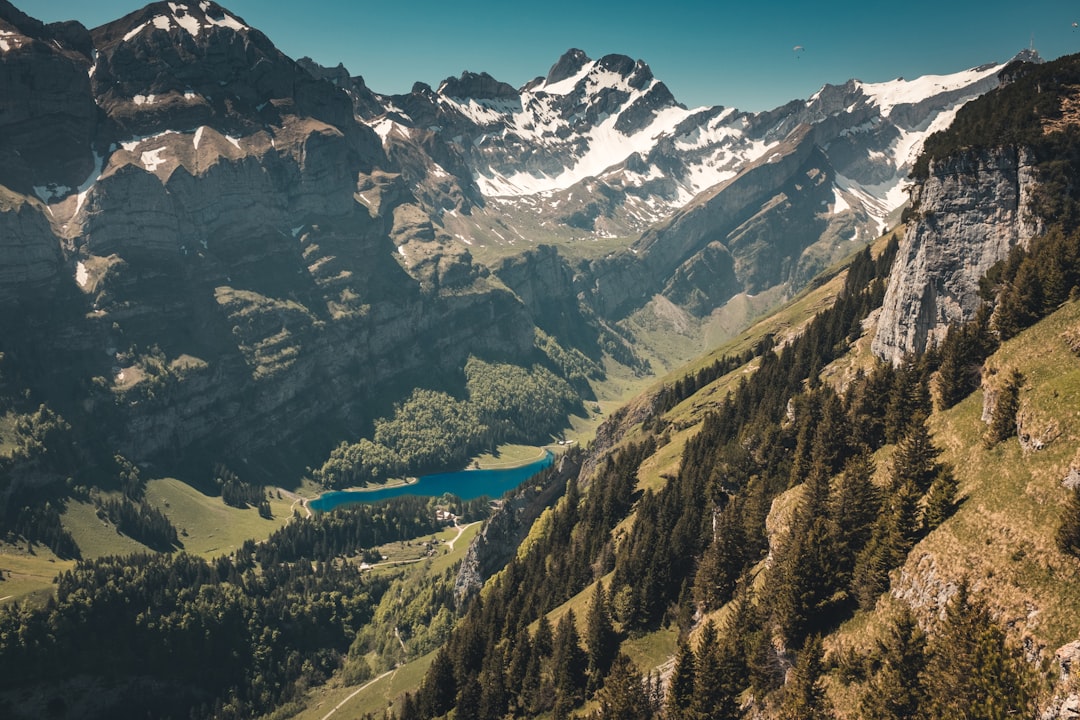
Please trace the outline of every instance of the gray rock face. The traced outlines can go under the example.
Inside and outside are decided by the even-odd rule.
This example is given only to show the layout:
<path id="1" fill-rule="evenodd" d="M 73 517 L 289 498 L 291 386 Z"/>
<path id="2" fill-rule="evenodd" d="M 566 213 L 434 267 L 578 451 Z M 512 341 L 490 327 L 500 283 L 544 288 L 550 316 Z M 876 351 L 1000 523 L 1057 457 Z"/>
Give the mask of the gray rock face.
<path id="1" fill-rule="evenodd" d="M 0 293 L 0 305 L 14 303 L 19 300 L 28 301 L 41 295 L 56 281 L 62 266 L 62 258 L 59 246 L 42 209 L 20 199 L 4 197 L 5 191 L 0 186 Z"/>
<path id="2" fill-rule="evenodd" d="M 931 166 L 929 178 L 914 188 L 911 201 L 916 215 L 909 223 L 887 289 L 878 331 L 871 348 L 878 356 L 895 363 L 906 353 L 919 351 L 943 339 L 949 323 L 972 320 L 979 304 L 978 281 L 994 263 L 1005 258 L 1014 246 L 1025 245 L 1040 232 L 1040 224 L 1031 211 L 1032 195 L 1037 183 L 1028 153 L 1021 149 L 1008 147 L 986 151 L 965 153 Z"/>
<path id="3" fill-rule="evenodd" d="M 471 98 L 476 99 L 501 100 L 518 98 L 519 94 L 513 86 L 497 80 L 486 72 L 476 73 L 464 71 L 459 78 L 446 78 L 440 87 L 440 93 L 448 97 L 463 99 Z"/>
<path id="4" fill-rule="evenodd" d="M 562 55 L 558 61 L 551 67 L 546 77 L 546 84 L 553 84 L 573 76 L 579 72 L 591 59 L 580 49 L 572 48 Z"/>
<path id="5" fill-rule="evenodd" d="M 90 59 L 84 52 L 89 42 L 89 32 L 77 24 L 46 26 L 27 17 L 6 2 L 0 2 L 0 100 L 0 184 L 25 193 L 38 186 L 45 193 L 58 186 L 75 187 L 82 183 L 95 164 L 90 145 L 97 128 L 98 112 L 90 92 Z"/>
<path id="6" fill-rule="evenodd" d="M 504 566 L 514 555 L 535 521 L 545 509 L 550 506 L 564 493 L 568 481 L 578 476 L 581 466 L 565 456 L 560 458 L 554 472 L 549 476 L 546 484 L 526 487 L 517 492 L 513 497 L 502 501 L 467 550 L 455 580 L 454 593 L 459 607 L 464 607 L 463 603 L 480 589 L 485 581 Z"/>

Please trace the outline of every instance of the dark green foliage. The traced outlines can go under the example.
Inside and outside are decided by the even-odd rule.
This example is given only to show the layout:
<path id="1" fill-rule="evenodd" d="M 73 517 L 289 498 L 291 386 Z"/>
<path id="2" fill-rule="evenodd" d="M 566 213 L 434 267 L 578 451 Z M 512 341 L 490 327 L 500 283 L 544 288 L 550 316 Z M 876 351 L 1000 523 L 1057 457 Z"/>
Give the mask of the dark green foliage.
<path id="1" fill-rule="evenodd" d="M 942 451 L 934 445 L 930 436 L 925 414 L 919 413 L 909 422 L 907 432 L 899 441 L 893 461 L 891 480 L 893 488 L 909 483 L 921 494 L 927 491 L 937 474 L 939 467 L 936 461 Z"/>
<path id="2" fill-rule="evenodd" d="M 737 697 L 740 690 L 742 675 L 737 669 L 736 649 L 730 637 L 721 638 L 711 622 L 707 622 L 702 631 L 699 642 L 694 679 L 694 690 L 690 705 L 690 717 L 714 720 L 733 720 L 739 716 Z"/>
<path id="3" fill-rule="evenodd" d="M 298 564 L 255 567 L 247 551 L 210 562 L 183 553 L 103 558 L 82 562 L 58 577 L 56 601 L 37 611 L 7 604 L 0 613 L 0 688 L 28 688 L 44 682 L 81 675 L 116 682 L 116 678 L 139 677 L 153 679 L 160 690 L 149 697 L 126 694 L 123 682 L 115 687 L 125 714 L 171 718 L 205 717 L 240 718 L 261 714 L 303 693 L 310 684 L 323 682 L 336 667 L 353 634 L 370 618 L 371 608 L 385 587 L 384 581 L 365 579 L 352 564 Z"/>
<path id="4" fill-rule="evenodd" d="M 99 515 L 105 515 L 116 527 L 118 531 L 153 549 L 161 551 L 169 551 L 180 545 L 176 529 L 165 514 L 142 499 L 137 504 L 126 496 L 119 498 L 97 499 Z"/>
<path id="5" fill-rule="evenodd" d="M 930 364 L 927 354 L 914 358 L 908 358 L 896 371 L 888 391 L 888 399 L 884 415 L 884 433 L 885 441 L 896 444 L 907 434 L 912 424 L 924 420 L 931 410 L 931 402 L 929 390 Z"/>
<path id="6" fill-rule="evenodd" d="M 888 573 L 901 564 L 919 536 L 921 529 L 918 519 L 918 507 L 919 493 L 911 483 L 905 483 L 891 489 L 880 513 L 874 524 L 869 541 L 856 558 L 852 579 L 853 592 L 861 607 L 868 609 L 872 608 L 878 597 L 888 586 Z"/>
<path id="7" fill-rule="evenodd" d="M 13 544 L 22 539 L 31 551 L 37 542 L 46 546 L 62 559 L 76 559 L 81 557 L 81 553 L 73 537 L 63 526 L 57 506 L 49 501 L 39 505 L 24 506 L 18 509 L 7 518 L 4 526 L 8 528 L 5 540 Z"/>
<path id="8" fill-rule="evenodd" d="M 312 517 L 298 517 L 273 533 L 267 542 L 254 547 L 255 556 L 261 564 L 295 562 L 303 559 L 328 561 L 335 557 L 350 556 L 360 553 L 363 549 L 391 542 L 433 534 L 444 526 L 435 519 L 436 499 L 419 496 L 402 496 L 375 503 L 366 503 L 341 508 L 333 512 L 316 514 Z"/>
<path id="9" fill-rule="evenodd" d="M 931 485 L 926 497 L 926 503 L 923 516 L 924 531 L 929 532 L 937 528 L 955 511 L 957 498 L 958 484 L 951 467 L 943 467 Z"/>
<path id="10" fill-rule="evenodd" d="M 12 457 L 14 462 L 34 464 L 48 471 L 57 472 L 68 470 L 74 467 L 76 454 L 71 425 L 61 416 L 42 403 L 35 412 L 19 416 L 15 424 L 15 447 Z"/>
<path id="11" fill-rule="evenodd" d="M 507 442 L 546 441 L 564 425 L 567 415 L 581 406 L 579 398 L 567 382 L 540 364 L 528 368 L 502 363 L 488 363 L 471 356 L 465 367 L 467 399 L 458 399 L 445 392 L 419 388 L 403 403 L 395 407 L 394 417 L 376 420 L 374 438 L 341 444 L 333 450 L 325 463 L 313 472 L 314 478 L 327 487 L 337 488 L 383 480 L 404 474 L 463 466 L 471 455 Z"/>
<path id="12" fill-rule="evenodd" d="M 587 652 L 590 678 L 598 685 L 599 679 L 606 675 L 618 651 L 619 639 L 613 626 L 607 594 L 602 583 L 597 581 L 589 607 L 586 622 L 585 644 Z"/>
<path id="13" fill-rule="evenodd" d="M 694 652 L 686 638 L 680 638 L 675 659 L 675 663 L 670 681 L 665 708 L 665 717 L 669 720 L 693 720 L 693 714 L 691 710 L 694 694 L 694 686 L 696 675 L 696 657 Z"/>
<path id="14" fill-rule="evenodd" d="M 556 715 L 570 710 L 583 700 L 586 681 L 587 656 L 581 647 L 574 614 L 572 610 L 568 610 L 560 620 L 555 632 L 552 656 L 552 681 L 554 686 Z"/>
<path id="15" fill-rule="evenodd" d="M 1011 338 L 1054 310 L 1080 290 L 1080 232 L 1076 230 L 1080 217 L 1080 210 L 1075 210 L 1071 221 L 1054 218 L 1059 223 L 1044 235 L 1032 241 L 1029 249 L 1015 248 L 1006 260 L 1000 262 L 991 269 L 981 287 L 984 296 L 997 300 L 992 319 L 992 326 L 1002 340 Z"/>
<path id="16" fill-rule="evenodd" d="M 991 447 L 1017 434 L 1017 415 L 1020 407 L 1019 394 L 1024 381 L 1023 375 L 1018 371 L 1014 369 L 999 392 L 998 397 L 993 409 L 989 426 L 984 438 L 987 447 Z"/>
<path id="17" fill-rule="evenodd" d="M 1068 498 L 1056 534 L 1056 544 L 1061 551 L 1080 558 L 1080 485 L 1074 485 L 1068 492 Z"/>
<path id="18" fill-rule="evenodd" d="M 921 679 L 928 695 L 924 714 L 936 718 L 965 718 L 971 720 L 1002 720 L 1013 717 L 1033 717 L 1035 709 L 1035 688 L 1034 671 L 1023 659 L 1022 651 L 1008 641 L 1004 631 L 993 619 L 985 602 L 971 594 L 966 584 L 961 584 L 946 607 L 944 621 L 929 641 L 929 656 Z"/>
<path id="19" fill-rule="evenodd" d="M 849 567 L 854 564 L 854 556 L 868 543 L 874 523 L 880 512 L 881 504 L 880 492 L 872 481 L 874 466 L 869 454 L 864 450 L 851 457 L 840 475 L 830 499 L 829 516 L 836 524 L 835 550 Z"/>
<path id="20" fill-rule="evenodd" d="M 919 717 L 920 708 L 924 706 L 926 695 L 922 677 L 926 663 L 926 636 L 919 627 L 913 615 L 906 608 L 890 624 L 883 640 L 879 641 L 875 656 L 877 668 L 870 678 L 859 706 L 860 716 L 870 720 L 906 720 Z"/>
<path id="21" fill-rule="evenodd" d="M 792 676 L 784 686 L 784 692 L 779 714 L 780 720 L 824 720 L 831 717 L 831 709 L 819 680 L 823 674 L 822 661 L 823 651 L 821 637 L 816 635 L 809 639 L 798 657 Z"/>
<path id="22" fill-rule="evenodd" d="M 215 469 L 215 482 L 220 486 L 223 502 L 227 505 L 243 509 L 249 506 L 259 506 L 266 501 L 264 488 L 242 481 L 236 474 L 227 468 L 219 465 Z"/>
<path id="23" fill-rule="evenodd" d="M 445 646 L 437 654 L 425 678 L 424 684 L 419 694 L 419 702 L 422 712 L 426 715 L 434 717 L 445 714 L 454 706 L 457 689 L 453 663 Z"/>
<path id="24" fill-rule="evenodd" d="M 145 485 L 136 466 L 121 455 L 116 455 L 114 459 L 117 467 L 117 477 L 124 496 L 132 500 L 138 500 L 142 498 L 144 493 Z"/>
<path id="25" fill-rule="evenodd" d="M 597 693 L 598 708 L 591 717 L 597 720 L 648 720 L 655 717 L 655 709 L 645 680 L 632 660 L 623 653 L 619 653 L 613 660 L 610 673 L 606 677 L 603 688 Z"/>
<path id="26" fill-rule="evenodd" d="M 938 369 L 936 389 L 937 406 L 941 409 L 948 409 L 977 389 L 981 378 L 980 369 L 986 358 L 996 350 L 998 344 L 990 329 L 990 317 L 989 306 L 985 305 L 980 308 L 974 321 L 960 325 L 951 325 L 939 350 L 940 364 Z"/>
<path id="27" fill-rule="evenodd" d="M 694 580 L 694 601 L 707 610 L 717 609 L 730 600 L 734 592 L 737 580 L 743 571 L 746 560 L 744 556 L 745 532 L 742 512 L 743 502 L 740 498 L 735 498 L 726 505 L 723 510 L 713 514 L 714 525 L 713 540 L 703 552 Z"/>

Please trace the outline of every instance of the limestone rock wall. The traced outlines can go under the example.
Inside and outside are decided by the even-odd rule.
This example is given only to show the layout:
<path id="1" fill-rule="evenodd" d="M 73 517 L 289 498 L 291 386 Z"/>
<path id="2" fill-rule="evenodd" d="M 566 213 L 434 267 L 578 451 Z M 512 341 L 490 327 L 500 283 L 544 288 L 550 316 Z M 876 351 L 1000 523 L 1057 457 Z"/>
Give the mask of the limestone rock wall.
<path id="1" fill-rule="evenodd" d="M 911 202 L 915 215 L 909 222 L 889 281 L 877 334 L 872 345 L 875 354 L 896 364 L 905 353 L 924 350 L 928 345 L 942 340 L 950 322 L 972 320 L 979 304 L 978 281 L 994 263 L 1006 257 L 1014 245 L 1026 246 L 1042 227 L 1031 211 L 1033 193 L 1037 184 L 1032 158 L 1023 149 L 1004 147 L 999 149 L 965 153 L 931 165 L 929 179 L 913 188 Z"/>

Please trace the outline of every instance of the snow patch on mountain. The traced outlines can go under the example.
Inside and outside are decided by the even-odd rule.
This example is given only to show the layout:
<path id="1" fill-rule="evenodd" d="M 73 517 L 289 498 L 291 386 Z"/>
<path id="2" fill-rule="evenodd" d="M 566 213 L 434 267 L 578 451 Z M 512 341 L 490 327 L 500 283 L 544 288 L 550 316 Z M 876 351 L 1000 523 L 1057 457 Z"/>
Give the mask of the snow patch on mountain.
<path id="1" fill-rule="evenodd" d="M 565 95 L 575 90 L 578 83 L 583 79 L 588 76 L 596 65 L 596 61 L 590 61 L 583 66 L 581 70 L 569 77 L 551 84 L 544 83 L 540 86 L 539 90 L 550 95 Z"/>
<path id="2" fill-rule="evenodd" d="M 897 105 L 914 104 L 934 96 L 968 87 L 984 79 L 995 75 L 1003 69 L 1004 64 L 983 66 L 966 71 L 947 75 L 927 75 L 908 81 L 902 78 L 880 83 L 864 83 L 856 80 L 856 85 L 879 107 L 883 116 L 889 116 Z"/>

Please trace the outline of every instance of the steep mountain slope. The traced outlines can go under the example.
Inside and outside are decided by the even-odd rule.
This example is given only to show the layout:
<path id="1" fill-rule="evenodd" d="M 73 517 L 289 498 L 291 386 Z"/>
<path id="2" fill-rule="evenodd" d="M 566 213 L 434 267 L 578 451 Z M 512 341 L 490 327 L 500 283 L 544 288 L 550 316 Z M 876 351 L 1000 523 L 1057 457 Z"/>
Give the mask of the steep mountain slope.
<path id="1" fill-rule="evenodd" d="M 701 317 L 739 292 L 757 293 L 772 287 L 794 288 L 846 253 L 844 241 L 875 238 L 888 216 L 905 202 L 904 180 L 927 135 L 948 125 L 959 106 L 996 85 L 1001 66 L 990 65 L 952 75 L 870 84 L 852 81 L 842 86 L 827 86 L 806 102 L 795 101 L 768 113 L 750 114 L 723 107 L 688 109 L 680 105 L 644 62 L 613 54 L 594 61 L 579 50 L 570 50 L 543 76 L 516 90 L 487 75 L 467 72 L 443 82 L 437 90 L 418 85 L 410 95 L 381 98 L 383 112 L 377 116 L 361 80 L 356 95 L 360 116 L 382 136 L 388 154 L 399 157 L 410 180 L 427 189 L 422 207 L 432 221 L 436 243 L 471 246 L 482 257 L 545 240 L 557 243 L 568 258 L 586 253 L 594 238 L 627 238 L 604 246 L 623 250 L 575 267 L 579 286 L 601 315 L 618 319 L 633 311 L 658 292 Z M 686 228 L 674 218 L 691 208 L 720 204 L 722 213 L 706 213 L 706 230 Z M 813 146 L 820 151 L 810 163 L 784 162 L 767 174 L 752 169 L 788 156 L 801 146 L 800 162 Z M 695 267 L 721 268 L 726 264 L 736 265 L 727 281 L 709 283 Z M 754 275 L 763 246 L 769 246 L 775 270 L 769 277 Z M 620 297 L 627 265 L 638 296 Z M 672 246 L 650 255 L 658 239 Z"/>
<path id="2" fill-rule="evenodd" d="M 893 235 L 818 278 L 799 302 L 612 415 L 589 450 L 572 449 L 554 471 L 526 485 L 475 545 L 457 597 L 447 557 L 415 563 L 432 571 L 409 585 L 357 566 L 387 535 L 406 540 L 433 533 L 433 506 L 417 503 L 289 522 L 274 538 L 207 561 L 179 553 L 82 562 L 60 577 L 55 602 L 0 614 L 0 708 L 13 716 L 114 714 L 121 708 L 162 716 L 249 717 L 300 712 L 306 692 L 336 674 L 344 685 L 428 670 L 390 710 L 396 717 L 599 715 L 700 717 L 1023 717 L 1066 718 L 1077 705 L 1078 557 L 1056 537 L 1077 473 L 1075 414 L 1080 386 L 1080 225 L 1073 179 L 1078 169 L 1075 56 L 1044 67 L 1010 67 L 1006 85 L 957 115 L 958 130 L 929 141 L 902 246 Z M 772 277 L 737 258 L 708 228 L 739 222 L 741 249 L 777 263 L 793 250 L 772 249 L 771 217 L 810 218 L 769 195 L 777 188 L 821 200 L 839 173 L 810 126 L 795 129 L 767 155 L 642 235 L 630 253 L 585 267 L 596 297 L 541 313 L 549 288 L 562 293 L 580 282 L 554 248 L 544 247 L 497 266 L 513 293 L 461 255 L 442 256 L 437 227 L 408 182 L 362 160 L 365 151 L 394 155 L 400 175 L 430 166 L 412 132 L 393 129 L 380 149 L 361 128 L 352 136 L 306 114 L 245 127 L 231 100 L 203 126 L 114 144 L 83 201 L 77 187 L 56 185 L 55 204 L 12 190 L 4 212 L 29 208 L 44 222 L 85 222 L 61 247 L 56 279 L 13 284 L 23 316 L 4 319 L 30 344 L 4 349 L 2 372 L 4 434 L 16 430 L 21 471 L 64 472 L 81 460 L 69 436 L 94 437 L 28 400 L 79 392 L 85 363 L 101 369 L 89 417 L 115 428 L 131 422 L 130 443 L 161 441 L 161 429 L 218 433 L 256 449 L 290 439 L 291 428 L 254 438 L 278 419 L 324 429 L 339 417 L 316 415 L 322 407 L 368 413 L 356 377 L 398 378 L 398 363 L 424 362 L 455 378 L 463 353 L 445 327 L 471 308 L 490 323 L 465 342 L 548 352 L 550 366 L 590 369 L 534 331 L 533 321 L 560 338 L 602 327 L 659 276 L 637 274 L 678 263 L 684 277 L 667 292 L 705 309 L 739 271 L 765 285 Z M 994 314 L 944 334 L 926 323 L 916 340 L 941 336 L 940 346 L 896 366 L 874 359 L 871 336 L 901 337 L 906 311 L 888 311 L 897 286 L 908 286 L 930 232 L 982 219 L 991 252 L 1035 224 L 1048 231 L 1002 264 L 980 260 L 971 237 L 958 237 L 973 266 L 992 268 L 982 287 Z M 182 13 L 169 3 L 92 37 L 229 38 L 243 22 L 209 5 Z M 322 205 L 281 179 L 337 173 L 327 155 L 339 156 L 364 205 L 388 208 L 375 216 L 337 197 Z M 221 213 L 185 179 L 217 174 L 220 184 L 260 209 L 254 220 Z M 227 183 L 232 173 L 252 183 L 267 168 L 258 190 L 307 215 L 300 227 Z M 144 219 L 145 243 L 103 208 L 128 187 Z M 182 328 L 164 344 L 103 353 L 94 342 L 154 338 L 162 318 Z M 146 501 L 137 466 L 117 458 L 118 497 Z M 1007 162 L 1027 152 L 1046 160 L 1023 193 Z M 520 536 L 515 519 L 538 517 L 519 548 L 497 547 L 500 521 L 508 538 Z M 62 349 L 76 371 L 33 370 L 39 358 Z M 443 648 L 396 674 L 389 664 L 422 652 L 445 635 Z M 51 531 L 57 507 L 44 505 L 27 512 Z M 988 217 L 977 214 L 994 187 L 1008 191 Z M 47 313 L 32 303 L 31 289 L 61 301 Z M 505 96 L 507 89 L 480 75 L 477 92 Z M 460 399 L 448 395 L 430 411 L 460 410 Z M 698 263 L 686 256 L 704 241 L 715 244 Z M 953 284 L 924 263 L 926 283 Z M 61 410 L 77 419 L 82 393 Z M 102 112 L 102 134 L 121 123 Z M 964 164 L 977 152 L 1001 162 Z M 468 588 L 491 576 L 471 603 Z M 952 232 L 934 236 L 947 254 Z M 433 626 L 424 644 L 405 644 Z M 425 247 L 424 265 L 407 260 Z M 350 688 L 333 708 L 357 696 Z"/>
<path id="3" fill-rule="evenodd" d="M 90 32 L 76 23 L 41 25 L 4 0 L 0 4 L 3 80 L 0 144 L 0 301 L 4 306 L 4 361 L 13 423 L 45 404 L 70 429 L 71 455 L 55 464 L 24 457 L 15 475 L 39 484 L 102 467 L 111 475 L 113 455 L 167 465 L 236 462 L 274 446 L 293 464 L 286 474 L 320 466 L 337 443 L 366 436 L 419 383 L 467 396 L 463 370 L 469 355 L 554 371 L 587 395 L 607 356 L 641 373 L 648 365 L 623 319 L 661 298 L 679 326 L 691 328 L 739 292 L 781 296 L 870 236 L 899 202 L 896 190 L 926 132 L 948 121 L 956 107 L 998 82 L 995 65 L 941 78 L 868 85 L 855 81 L 765 114 L 681 107 L 645 63 L 614 54 L 597 60 L 571 50 L 545 76 L 517 89 L 475 72 L 399 96 L 379 96 L 346 71 L 291 61 L 264 35 L 215 2 L 155 3 Z M 348 462 L 347 477 L 370 462 Z M 664 363 L 679 354 L 648 351 Z"/>
<path id="4" fill-rule="evenodd" d="M 33 161 L 34 173 L 19 174 L 17 162 L 3 166 L 17 176 L 3 190 L 2 223 L 5 374 L 31 397 L 27 409 L 45 403 L 70 421 L 78 456 L 90 468 L 117 452 L 138 462 L 237 460 L 258 447 L 307 445 L 299 465 L 316 464 L 345 433 L 355 438 L 423 372 L 433 382 L 453 382 L 470 353 L 537 361 L 532 327 L 522 304 L 504 288 L 484 281 L 478 268 L 451 256 L 437 263 L 439 286 L 423 287 L 396 262 L 384 225 L 354 201 L 358 177 L 387 162 L 375 133 L 354 121 L 350 98 L 329 83 L 317 80 L 276 49 L 265 36 L 213 2 L 195 4 L 157 3 L 91 32 L 31 22 L 5 2 L 0 9 L 7 44 L 2 58 L 12 90 L 2 95 L 16 104 L 27 87 L 59 85 L 58 94 L 5 113 L 4 154 Z M 55 467 L 42 478 L 31 461 L 15 477 L 46 479 L 73 471 Z M 50 124 L 61 121 L 82 129 L 68 133 Z M 57 160 L 39 162 L 45 147 Z"/>
<path id="5" fill-rule="evenodd" d="M 1080 327 L 1080 230 L 1074 193 L 1079 126 L 1074 111 L 1076 56 L 1046 66 L 1013 68 L 1008 86 L 977 101 L 959 126 L 933 140 L 919 175 L 922 185 L 885 289 L 888 252 L 857 257 L 845 274 L 814 291 L 810 307 L 827 307 L 811 321 L 792 313 L 766 322 L 723 354 L 643 397 L 609 426 L 574 490 L 541 522 L 517 557 L 487 585 L 412 698 L 417 717 L 432 717 L 472 697 L 523 718 L 539 712 L 637 707 L 638 715 L 746 717 L 1073 717 L 1079 704 L 1075 671 L 1080 633 L 1075 577 L 1080 565 L 1070 538 L 1078 525 L 1076 405 Z M 939 347 L 926 346 L 927 331 L 901 363 L 879 362 L 877 338 L 895 336 L 912 318 L 889 309 L 890 298 L 916 274 L 932 288 L 957 286 L 914 249 L 930 237 L 940 257 L 961 256 L 968 299 L 981 288 L 992 314 L 971 312 L 966 326 L 936 331 Z M 1016 181 L 999 183 L 1009 157 L 1045 157 L 1021 194 Z M 541 670 L 521 683 L 462 652 L 478 646 L 477 658 L 502 653 L 508 668 L 535 662 Z M 654 683 L 640 672 L 664 671 L 663 705 L 652 700 Z M 622 649 L 644 664 L 629 669 L 609 643 L 620 632 Z M 1041 235 L 1009 253 L 1018 225 Z M 982 244 L 966 231 L 972 217 L 982 222 Z M 576 660 L 570 649 L 580 636 L 586 649 Z M 582 676 L 564 673 L 563 663 L 575 663 Z M 555 648 L 544 637 L 557 620 Z M 974 158 L 1005 158 L 998 164 L 970 161 Z M 1021 196 L 1030 212 L 1015 211 Z"/>

